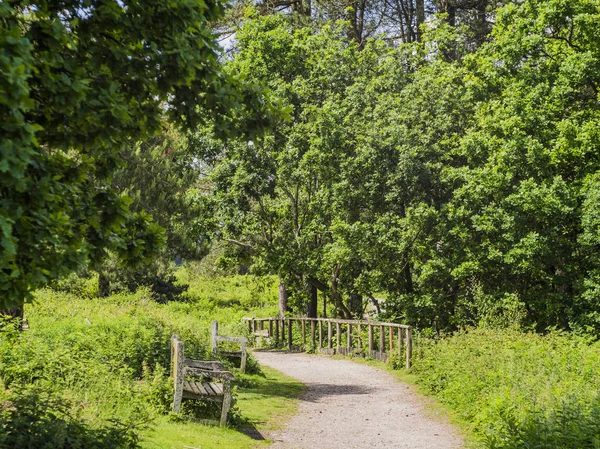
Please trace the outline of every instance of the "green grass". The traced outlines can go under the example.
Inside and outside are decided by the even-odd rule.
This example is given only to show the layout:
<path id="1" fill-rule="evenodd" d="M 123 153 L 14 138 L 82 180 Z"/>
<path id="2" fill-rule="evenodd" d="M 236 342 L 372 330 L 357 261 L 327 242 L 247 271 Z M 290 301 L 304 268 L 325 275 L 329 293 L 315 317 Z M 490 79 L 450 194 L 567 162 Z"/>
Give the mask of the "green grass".
<path id="1" fill-rule="evenodd" d="M 262 367 L 264 377 L 259 375 L 245 376 L 245 381 L 250 387 L 239 388 L 236 404 L 240 418 L 237 424 L 240 429 L 211 427 L 191 422 L 173 422 L 164 417 L 159 420 L 153 429 L 145 432 L 142 436 L 142 449 L 183 449 L 189 447 L 207 449 L 219 448 L 240 449 L 266 446 L 272 442 L 267 439 L 266 432 L 283 427 L 287 421 L 295 412 L 297 408 L 297 399 L 303 388 L 302 384 L 270 368 Z M 257 439 L 261 435 L 265 440 Z"/>
<path id="2" fill-rule="evenodd" d="M 203 447 L 250 447 L 257 442 L 235 429 L 217 429 L 187 422 L 173 422 L 168 418 L 172 394 L 172 382 L 169 378 L 171 335 L 176 334 L 185 342 L 186 357 L 204 360 L 215 359 L 209 348 L 210 323 L 217 318 L 222 334 L 244 335 L 248 330 L 240 318 L 251 315 L 271 314 L 277 307 L 277 286 L 273 278 L 253 278 L 246 276 L 204 278 L 184 269 L 179 272 L 182 280 L 191 283 L 183 301 L 158 304 L 147 289 L 100 298 L 45 289 L 35 293 L 36 303 L 26 306 L 25 311 L 31 330 L 19 333 L 11 326 L 0 324 L 0 449 L 22 449 L 42 446 L 47 449 L 137 449 L 140 435 L 144 437 L 143 447 L 197 447 L 195 440 Z M 241 376 L 238 398 L 240 425 L 268 429 L 293 412 L 295 395 L 300 386 L 267 369 L 267 378 Z M 197 407 L 188 411 L 200 420 L 209 409 Z M 249 357 L 247 368 L 256 369 L 256 362 Z"/>

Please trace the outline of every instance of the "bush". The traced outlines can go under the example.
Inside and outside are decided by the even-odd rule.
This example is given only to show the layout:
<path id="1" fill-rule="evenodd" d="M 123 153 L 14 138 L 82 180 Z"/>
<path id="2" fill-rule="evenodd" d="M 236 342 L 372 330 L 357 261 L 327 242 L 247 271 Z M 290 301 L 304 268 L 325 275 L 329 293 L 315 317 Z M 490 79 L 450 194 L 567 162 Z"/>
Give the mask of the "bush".
<path id="1" fill-rule="evenodd" d="M 27 389 L 6 390 L 0 391 L 0 449 L 38 448 L 51 449 L 134 449 L 138 447 L 138 439 L 135 425 L 131 423 L 124 423 L 115 418 L 103 425 L 95 427 L 80 416 L 84 404 L 76 404 L 63 397 L 59 397 L 39 389 Z"/>
<path id="2" fill-rule="evenodd" d="M 471 424 L 485 447 L 495 449 L 556 448 L 567 449 L 600 448 L 600 376 L 596 373 L 600 362 L 600 343 L 592 343 L 577 336 L 555 333 L 544 336 L 508 331 L 470 330 L 436 342 L 421 340 L 420 349 L 416 354 L 414 368 L 422 385 L 457 412 L 460 417 Z"/>

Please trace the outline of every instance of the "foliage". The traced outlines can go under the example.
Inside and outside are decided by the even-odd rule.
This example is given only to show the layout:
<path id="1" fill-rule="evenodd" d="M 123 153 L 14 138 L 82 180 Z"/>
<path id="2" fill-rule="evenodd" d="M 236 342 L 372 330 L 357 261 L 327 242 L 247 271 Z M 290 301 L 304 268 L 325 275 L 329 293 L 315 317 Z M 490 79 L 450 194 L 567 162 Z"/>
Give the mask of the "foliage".
<path id="1" fill-rule="evenodd" d="M 420 339 L 414 366 L 420 384 L 457 412 L 459 417 L 472 424 L 484 447 L 498 449 L 537 448 L 600 448 L 597 430 L 600 424 L 600 382 L 595 370 L 600 360 L 600 345 L 579 337 L 556 332 L 545 336 L 508 331 L 473 330 L 428 343 Z"/>
<path id="2" fill-rule="evenodd" d="M 114 172 L 122 162 L 119 151 L 139 140 L 152 137 L 165 118 L 176 125 L 193 126 L 209 121 L 205 110 L 211 110 L 210 122 L 220 135 L 259 128 L 263 118 L 274 110 L 251 88 L 225 74 L 218 59 L 218 45 L 208 24 L 222 15 L 223 4 L 220 0 L 210 1 L 187 0 L 167 3 L 154 1 L 62 2 L 15 0 L 0 4 L 0 115 L 1 119 L 0 164 L 0 308 L 19 305 L 29 298 L 30 291 L 73 271 L 88 261 L 95 264 L 103 260 L 107 247 L 130 264 L 145 259 L 156 253 L 162 242 L 162 231 L 145 212 L 133 213 L 127 208 L 131 201 L 112 184 Z"/>
<path id="3" fill-rule="evenodd" d="M 435 333 L 470 326 L 520 326 L 541 331 L 554 327 L 597 335 L 600 328 L 598 257 L 598 79 L 599 45 L 594 28 L 600 9 L 598 1 L 529 0 L 507 4 L 497 12 L 495 25 L 485 45 L 472 47 L 460 29 L 443 17 L 427 22 L 422 41 L 395 47 L 378 38 L 358 44 L 346 35 L 344 23 L 300 23 L 290 18 L 249 13 L 238 33 L 228 70 L 267 84 L 294 109 L 291 122 L 279 124 L 260 139 L 239 139 L 226 146 L 205 145 L 204 160 L 210 165 L 215 214 L 221 224 L 212 235 L 239 248 L 240 260 L 251 262 L 253 271 L 278 275 L 292 292 L 291 304 L 302 314 L 317 287 L 340 316 L 364 314 L 364 298 L 375 298 L 375 292 L 386 292 L 383 319 L 407 322 Z"/>
<path id="4" fill-rule="evenodd" d="M 192 284 L 184 302 L 160 304 L 153 300 L 151 292 L 143 287 L 134 294 L 123 293 L 104 298 L 79 297 L 73 294 L 81 289 L 77 286 L 69 293 L 46 289 L 35 292 L 36 302 L 26 308 L 26 314 L 31 330 L 19 333 L 11 326 L 0 326 L 0 425 L 4 429 L 0 438 L 0 447 L 23 448 L 36 446 L 35 441 L 47 439 L 49 448 L 98 447 L 138 448 L 140 434 L 150 434 L 153 421 L 163 423 L 172 402 L 172 382 L 169 378 L 170 368 L 170 337 L 176 333 L 185 343 L 187 357 L 204 360 L 216 358 L 210 352 L 209 332 L 211 320 L 218 319 L 224 333 L 242 335 L 246 330 L 241 320 L 244 315 L 253 314 L 257 303 L 272 308 L 277 298 L 272 280 L 254 280 L 241 276 L 233 278 L 198 278 L 184 268 L 178 275 Z M 239 382 L 241 390 L 256 383 L 256 379 L 250 374 Z M 248 361 L 249 372 L 259 373 L 259 368 L 251 357 Z M 30 419 L 38 423 L 28 433 L 24 430 Z M 197 418 L 202 410 L 190 410 Z M 89 279 L 80 283 L 97 285 Z M 225 359 L 226 366 L 233 366 Z"/>
<path id="5" fill-rule="evenodd" d="M 91 449 L 133 449 L 138 447 L 138 438 L 134 427 L 121 423 L 118 419 L 114 419 L 105 426 L 98 428 L 91 428 L 87 422 L 73 415 L 79 408 L 69 402 L 66 398 L 57 398 L 35 390 L 18 389 L 14 391 L 2 391 L 1 395 L 0 424 L 2 431 L 0 438 L 0 448 L 9 449 L 38 447 L 62 449 L 80 448 Z"/>

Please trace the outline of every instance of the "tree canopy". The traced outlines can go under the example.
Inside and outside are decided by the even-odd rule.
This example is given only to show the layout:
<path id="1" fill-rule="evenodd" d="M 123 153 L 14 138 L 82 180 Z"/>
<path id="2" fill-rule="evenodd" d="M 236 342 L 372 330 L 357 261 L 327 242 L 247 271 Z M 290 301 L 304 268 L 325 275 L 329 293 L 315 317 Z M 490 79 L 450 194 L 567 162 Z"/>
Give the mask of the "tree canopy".
<path id="1" fill-rule="evenodd" d="M 315 287 L 334 303 L 341 317 L 361 313 L 361 298 L 374 298 L 385 291 L 387 318 L 408 321 L 437 332 L 472 324 L 522 324 L 543 330 L 553 326 L 598 332 L 600 324 L 598 260 L 598 73 L 600 41 L 594 30 L 600 14 L 599 1 L 528 0 L 507 4 L 492 12 L 496 25 L 474 46 L 469 29 L 444 15 L 426 20 L 421 39 L 393 46 L 384 34 L 359 42 L 346 32 L 353 24 L 316 21 L 303 22 L 282 14 L 264 15 L 257 9 L 247 13 L 238 33 L 229 70 L 267 85 L 293 107 L 293 118 L 256 140 L 240 139 L 218 151 L 211 145 L 212 186 L 216 212 L 222 225 L 215 235 L 237 246 L 258 272 L 276 273 L 295 291 L 300 312 L 315 313 Z"/>
<path id="2" fill-rule="evenodd" d="M 109 1 L 43 1 L 11 0 L 0 4 L 0 308 L 21 304 L 33 289 L 88 262 L 98 264 L 110 249 L 129 262 L 142 260 L 157 250 L 163 239 L 161 230 L 144 211 L 132 213 L 128 207 L 130 200 L 113 186 L 112 174 L 123 162 L 119 154 L 122 149 L 155 135 L 165 118 L 178 126 L 196 126 L 209 120 L 217 131 L 233 133 L 246 126 L 251 129 L 259 126 L 264 115 L 247 111 L 270 112 L 259 97 L 223 71 L 219 57 L 220 51 L 210 24 L 221 17 L 225 5 L 220 1 L 185 0 L 167 3 L 153 0 Z M 233 114 L 240 119 L 232 126 Z"/>

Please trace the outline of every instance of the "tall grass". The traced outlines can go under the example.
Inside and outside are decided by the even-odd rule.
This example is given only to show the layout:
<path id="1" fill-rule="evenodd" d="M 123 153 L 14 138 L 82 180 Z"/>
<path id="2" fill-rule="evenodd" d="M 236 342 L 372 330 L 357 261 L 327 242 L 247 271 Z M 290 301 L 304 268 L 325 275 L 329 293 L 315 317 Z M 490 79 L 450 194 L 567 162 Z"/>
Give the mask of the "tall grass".
<path id="1" fill-rule="evenodd" d="M 91 298 L 46 289 L 36 292 L 34 304 L 26 307 L 26 314 L 31 330 L 19 333 L 10 325 L 0 326 L 0 449 L 43 447 L 48 449 L 85 448 L 137 448 L 139 431 L 158 417 L 167 414 L 172 396 L 171 383 L 168 379 L 170 360 L 170 336 L 177 333 L 185 343 L 186 356 L 199 359 L 215 359 L 208 353 L 210 324 L 213 319 L 218 319 L 224 332 L 240 333 L 245 330 L 240 318 L 255 312 L 254 307 L 276 305 L 276 287 L 272 279 L 255 280 L 240 276 L 229 278 L 199 278 L 182 269 L 179 274 L 191 286 L 182 301 L 160 304 L 153 301 L 149 290 L 141 289 L 134 294 L 120 294 L 105 298 Z"/>
<path id="2" fill-rule="evenodd" d="M 600 449 L 600 343 L 593 343 L 573 335 L 554 333 L 545 336 L 506 330 L 470 330 L 436 342 L 423 343 L 417 354 L 414 368 L 420 382 L 424 387 L 457 412 L 460 418 L 470 423 L 482 446 L 491 449 Z"/>

